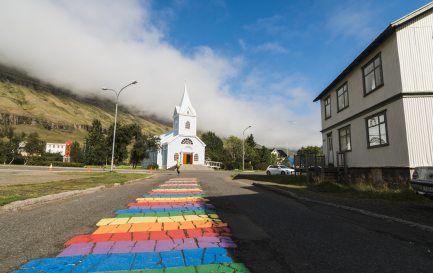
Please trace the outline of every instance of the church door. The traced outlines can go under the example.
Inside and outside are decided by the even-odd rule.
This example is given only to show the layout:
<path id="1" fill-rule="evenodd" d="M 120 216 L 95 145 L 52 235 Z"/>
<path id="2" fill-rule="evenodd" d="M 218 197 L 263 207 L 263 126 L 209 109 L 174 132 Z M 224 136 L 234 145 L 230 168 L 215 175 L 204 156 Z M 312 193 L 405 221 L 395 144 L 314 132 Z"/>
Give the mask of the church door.
<path id="1" fill-rule="evenodd" d="M 183 156 L 183 164 L 192 164 L 192 153 L 184 153 Z"/>

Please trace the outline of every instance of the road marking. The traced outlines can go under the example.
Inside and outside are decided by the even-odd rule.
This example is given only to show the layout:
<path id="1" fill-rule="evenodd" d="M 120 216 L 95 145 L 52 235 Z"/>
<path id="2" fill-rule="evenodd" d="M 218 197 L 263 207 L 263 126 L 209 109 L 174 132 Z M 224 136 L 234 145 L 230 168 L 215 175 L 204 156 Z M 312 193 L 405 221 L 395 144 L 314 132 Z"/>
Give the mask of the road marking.
<path id="1" fill-rule="evenodd" d="M 115 271 L 130 272 L 134 270 L 158 273 L 204 273 L 208 272 L 247 273 L 251 272 L 242 264 L 235 263 L 226 250 L 237 246 L 230 237 L 231 233 L 226 223 L 223 222 L 215 212 L 215 207 L 207 203 L 197 179 L 183 179 L 170 180 L 144 195 L 143 198 L 137 198 L 136 202 L 128 204 L 128 209 L 116 211 L 116 218 L 103 218 L 97 224 L 97 229 L 91 234 L 79 235 L 72 238 L 65 243 L 66 247 L 57 257 L 33 260 L 23 265 L 14 273 L 31 272 L 67 272 L 71 273 L 86 272 L 106 272 Z"/>

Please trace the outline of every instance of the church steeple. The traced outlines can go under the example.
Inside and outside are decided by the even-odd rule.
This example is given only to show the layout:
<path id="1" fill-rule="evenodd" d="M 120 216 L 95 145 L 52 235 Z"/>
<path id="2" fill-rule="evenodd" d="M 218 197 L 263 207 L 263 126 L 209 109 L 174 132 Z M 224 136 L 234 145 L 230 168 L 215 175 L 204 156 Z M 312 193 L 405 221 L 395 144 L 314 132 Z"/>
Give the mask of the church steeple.
<path id="1" fill-rule="evenodd" d="M 194 108 L 191 103 L 188 93 L 186 84 L 185 83 L 183 96 L 180 104 L 178 114 L 186 115 L 191 116 L 196 116 L 196 113 Z"/>
<path id="2" fill-rule="evenodd" d="M 188 93 L 186 84 L 185 83 L 183 95 L 179 106 L 176 106 L 173 115 L 173 129 L 174 135 L 187 135 L 196 136 L 196 116 L 197 118 L 196 112 L 190 100 Z"/>

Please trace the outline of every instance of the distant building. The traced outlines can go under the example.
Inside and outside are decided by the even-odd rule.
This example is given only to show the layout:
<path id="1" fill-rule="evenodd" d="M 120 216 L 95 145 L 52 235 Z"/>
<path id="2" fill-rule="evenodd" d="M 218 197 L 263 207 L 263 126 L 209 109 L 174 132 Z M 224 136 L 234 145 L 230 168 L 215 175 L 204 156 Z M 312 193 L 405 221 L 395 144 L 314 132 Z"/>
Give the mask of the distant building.
<path id="1" fill-rule="evenodd" d="M 287 153 L 283 150 L 282 149 L 278 149 L 274 148 L 271 152 L 274 156 L 276 156 L 278 163 L 281 163 L 288 158 L 288 157 Z"/>
<path id="2" fill-rule="evenodd" d="M 173 115 L 173 130 L 160 136 L 160 150 L 150 152 L 149 157 L 142 162 L 145 167 L 152 163 L 157 163 L 160 168 L 165 169 L 170 168 L 176 165 L 178 160 L 184 165 L 205 165 L 205 143 L 196 135 L 197 127 L 197 115 L 195 110 L 190 101 L 187 90 L 185 85 L 184 93 L 180 105 L 175 107 Z"/>
<path id="3" fill-rule="evenodd" d="M 66 162 L 70 162 L 70 151 L 72 143 L 73 142 L 69 140 L 64 143 L 46 143 L 46 147 L 45 152 L 48 153 L 54 153 L 54 154 L 58 153 L 63 156 L 63 161 Z"/>
<path id="4" fill-rule="evenodd" d="M 350 177 L 366 176 L 379 179 L 397 177 L 409 178 L 411 169 L 417 166 L 433 166 L 433 160 L 433 2 L 392 23 L 327 87 L 320 93 L 314 101 L 320 101 L 321 105 L 323 146 L 326 164 L 330 166 L 345 164 L 348 168 Z"/>
<path id="5" fill-rule="evenodd" d="M 63 156 L 65 156 L 66 150 L 66 144 L 64 143 L 46 143 L 46 147 L 45 152 L 48 153 L 58 153 Z"/>

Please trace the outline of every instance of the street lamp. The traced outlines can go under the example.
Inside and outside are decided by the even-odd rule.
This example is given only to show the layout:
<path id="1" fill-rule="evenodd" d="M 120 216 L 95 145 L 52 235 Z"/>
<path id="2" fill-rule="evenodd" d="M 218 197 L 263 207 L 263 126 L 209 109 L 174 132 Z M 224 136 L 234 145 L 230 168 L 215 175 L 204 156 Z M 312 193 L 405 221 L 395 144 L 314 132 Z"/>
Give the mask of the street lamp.
<path id="1" fill-rule="evenodd" d="M 102 90 L 106 91 L 106 90 L 114 92 L 116 96 L 115 111 L 114 127 L 113 138 L 112 151 L 111 162 L 111 166 L 110 170 L 111 172 L 113 171 L 114 157 L 115 141 L 116 133 L 117 121 L 118 103 L 118 99 L 122 91 L 126 88 L 137 83 L 137 81 L 135 81 L 121 88 L 118 92 L 113 89 L 106 88 L 102 88 Z"/>
<path id="2" fill-rule="evenodd" d="M 243 135 L 242 144 L 243 148 L 242 157 L 242 171 L 244 171 L 244 164 L 245 150 L 245 146 L 244 148 L 245 144 L 244 146 L 245 139 L 244 135 L 246 130 L 252 127 L 250 126 L 246 127 L 243 131 Z"/>

